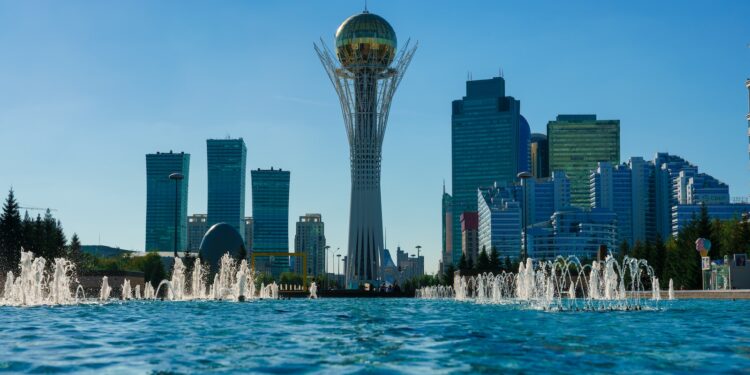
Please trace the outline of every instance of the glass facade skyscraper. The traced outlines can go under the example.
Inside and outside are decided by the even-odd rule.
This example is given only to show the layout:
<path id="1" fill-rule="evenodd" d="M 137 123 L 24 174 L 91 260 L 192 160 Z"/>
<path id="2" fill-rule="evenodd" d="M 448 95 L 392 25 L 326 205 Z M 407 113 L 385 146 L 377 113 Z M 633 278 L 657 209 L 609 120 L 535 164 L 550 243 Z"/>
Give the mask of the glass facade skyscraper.
<path id="1" fill-rule="evenodd" d="M 267 170 L 258 169 L 251 171 L 252 197 L 253 225 L 253 252 L 276 252 L 289 253 L 289 236 L 288 232 L 289 220 L 289 204 L 290 172 L 272 168 Z M 289 270 L 289 257 L 255 258 L 256 270 L 270 272 L 275 276 Z"/>
<path id="2" fill-rule="evenodd" d="M 307 275 L 311 277 L 322 275 L 325 273 L 325 249 L 326 243 L 324 223 L 320 214 L 307 214 L 304 216 L 300 216 L 299 220 L 296 224 L 295 245 L 295 253 L 302 253 L 306 254 Z M 295 272 L 302 274 L 302 267 L 303 263 L 300 258 L 295 258 Z"/>
<path id="3" fill-rule="evenodd" d="M 496 182 L 503 184 L 515 181 L 519 165 L 519 154 L 526 151 L 521 150 L 521 130 L 520 101 L 505 95 L 505 81 L 501 76 L 490 79 L 466 81 L 466 94 L 462 99 L 453 101 L 452 108 L 452 247 L 453 264 L 457 265 L 460 261 L 461 237 L 460 213 L 467 211 L 477 211 L 477 188 L 491 186 Z"/>
<path id="4" fill-rule="evenodd" d="M 495 186 L 488 188 L 477 188 L 478 210 L 478 248 L 480 252 L 484 250 L 489 253 L 494 246 L 502 259 L 506 257 L 512 259 L 518 258 L 521 252 L 522 236 L 522 218 L 521 206 L 516 198 L 520 189 L 517 185 Z"/>
<path id="5" fill-rule="evenodd" d="M 183 152 L 179 153 L 166 153 L 146 154 L 147 182 L 146 235 L 145 251 L 183 251 L 187 244 L 187 204 L 190 155 Z M 173 173 L 180 173 L 184 176 L 182 180 L 173 180 L 168 177 Z M 177 249 L 175 249 L 175 224 L 177 220 Z"/>
<path id="6" fill-rule="evenodd" d="M 597 168 L 597 162 L 609 162 L 613 164 L 620 164 L 620 120 L 597 120 L 596 115 L 558 115 L 556 121 L 550 121 L 547 126 L 547 132 L 549 148 L 549 171 L 561 170 L 565 172 L 570 181 L 571 191 L 571 205 L 581 208 L 590 208 L 589 180 L 591 171 Z"/>
<path id="7" fill-rule="evenodd" d="M 208 198 L 207 219 L 209 228 L 218 223 L 226 223 L 233 227 L 245 240 L 245 199 L 246 161 L 247 149 L 242 138 L 237 139 L 207 139 Z"/>
<path id="8" fill-rule="evenodd" d="M 442 252 L 441 265 L 442 267 L 441 272 L 445 270 L 448 266 L 453 265 L 453 243 L 452 238 L 453 232 L 452 219 L 453 221 L 452 206 L 452 196 L 445 191 L 445 186 L 443 183 L 442 208 Z"/>
<path id="9" fill-rule="evenodd" d="M 532 133 L 530 140 L 531 170 L 532 175 L 536 178 L 545 178 L 550 176 L 549 165 L 547 136 L 544 134 L 536 133 Z"/>

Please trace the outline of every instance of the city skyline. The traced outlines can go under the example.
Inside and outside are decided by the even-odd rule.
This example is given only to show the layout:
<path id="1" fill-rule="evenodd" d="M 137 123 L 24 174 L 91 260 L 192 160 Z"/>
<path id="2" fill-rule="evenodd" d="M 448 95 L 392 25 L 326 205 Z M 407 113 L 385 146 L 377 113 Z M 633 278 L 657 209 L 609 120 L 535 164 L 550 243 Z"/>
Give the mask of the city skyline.
<path id="1" fill-rule="evenodd" d="M 0 34 L 20 33 L 25 44 L 10 44 L 9 60 L 0 63 L 0 80 L 8 88 L 0 108 L 0 138 L 26 140 L 34 133 L 33 156 L 26 146 L 12 145 L 0 151 L 2 161 L 24 156 L 19 163 L 3 164 L 2 188 L 14 187 L 23 205 L 56 208 L 68 234 L 76 231 L 85 243 L 101 243 L 142 250 L 146 199 L 142 155 L 160 150 L 177 150 L 192 154 L 188 214 L 205 213 L 207 196 L 204 140 L 229 134 L 248 140 L 248 169 L 273 165 L 294 172 L 290 197 L 290 218 L 312 211 L 325 215 L 330 243 L 345 248 L 348 213 L 348 172 L 346 142 L 341 133 L 339 108 L 310 45 L 319 37 L 332 42 L 331 26 L 361 9 L 357 4 L 339 2 L 322 5 L 298 3 L 289 22 L 304 21 L 258 45 L 252 40 L 273 15 L 289 14 L 289 10 L 267 5 L 247 4 L 213 10 L 190 4 L 173 20 L 154 15 L 170 5 L 151 5 L 152 12 L 143 21 L 144 30 L 127 37 L 124 21 L 139 9 L 137 5 L 117 5 L 122 14 L 94 6 L 84 11 L 98 16 L 70 29 L 62 28 L 59 35 L 42 37 L 30 26 L 45 23 L 41 30 L 68 25 L 54 4 L 44 9 L 25 4 L 1 5 L 35 17 L 4 19 Z M 521 20 L 534 14 L 527 4 L 499 13 L 508 33 L 487 32 L 492 20 L 478 10 L 499 7 L 491 3 L 470 4 L 455 13 L 477 17 L 477 35 L 459 33 L 448 38 L 479 39 L 477 43 L 462 46 L 439 66 L 441 80 L 429 79 L 437 73 L 431 62 L 443 51 L 436 42 L 449 36 L 439 30 L 446 5 L 429 7 L 391 2 L 371 3 L 370 10 L 387 18 L 404 37 L 418 38 L 422 46 L 394 104 L 391 130 L 384 144 L 383 213 L 391 250 L 398 244 L 408 251 L 422 244 L 428 273 L 436 269 L 441 247 L 439 201 L 442 180 L 450 181 L 450 100 L 460 97 L 469 70 L 475 79 L 492 78 L 502 68 L 511 94 L 519 100 L 533 132 L 540 132 L 559 113 L 592 113 L 621 120 L 621 160 L 640 155 L 647 159 L 663 151 L 684 157 L 729 185 L 733 196 L 748 194 L 745 79 L 750 73 L 750 54 L 744 47 L 750 30 L 741 20 L 749 6 L 742 4 L 730 9 L 707 9 L 695 2 L 649 5 L 650 16 L 637 18 L 654 34 L 673 28 L 651 40 L 616 16 L 618 10 L 633 18 L 644 5 L 620 6 L 595 5 L 589 18 L 574 14 L 582 8 L 579 2 L 564 9 L 552 3 L 538 15 L 550 23 L 544 29 L 559 27 L 563 19 L 578 21 L 560 36 L 574 39 L 562 49 L 532 32 L 516 41 L 503 37 L 521 35 Z M 128 67 L 118 60 L 153 34 L 158 36 L 142 48 L 161 52 L 159 67 L 141 59 Z M 273 47 L 259 57 L 255 52 L 287 38 L 299 50 L 276 66 L 282 47 Z M 67 58 L 46 67 L 22 62 L 64 53 Z M 206 11 L 206 25 L 191 34 L 186 19 Z M 121 49 L 104 48 L 97 36 L 83 36 L 99 29 Z M 164 88 L 143 97 L 149 78 L 162 82 Z M 586 62 L 561 52 L 575 50 L 574 55 L 607 51 Z M 253 82 L 264 69 L 289 74 Z M 140 76 L 131 84 L 121 85 L 120 74 Z M 595 35 L 582 34 L 591 26 L 604 27 Z M 322 16 L 314 22 L 303 16 L 311 11 Z M 78 80 L 90 66 L 93 79 Z M 211 32 L 208 27 L 224 21 L 227 25 Z M 509 48 L 526 46 L 522 53 L 508 53 Z M 503 47 L 489 51 L 484 46 L 493 43 Z M 304 91 L 293 90 L 301 81 L 306 87 Z M 415 169 L 425 176 L 414 182 Z M 281 111 L 292 102 L 296 111 Z M 138 108 L 156 98 L 155 105 Z M 626 61 L 609 66 L 620 57 Z M 559 10 L 560 20 L 550 17 Z M 694 28 L 696 19 L 705 27 Z"/>

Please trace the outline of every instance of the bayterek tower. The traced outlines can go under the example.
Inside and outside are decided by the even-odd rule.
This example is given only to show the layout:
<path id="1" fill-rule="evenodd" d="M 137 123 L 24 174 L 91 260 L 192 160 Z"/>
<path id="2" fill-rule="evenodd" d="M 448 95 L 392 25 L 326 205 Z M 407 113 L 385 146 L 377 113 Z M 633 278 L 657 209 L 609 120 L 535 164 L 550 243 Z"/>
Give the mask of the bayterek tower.
<path id="1" fill-rule="evenodd" d="M 408 42 L 397 54 L 397 39 L 394 30 L 386 20 L 366 10 L 347 19 L 338 28 L 335 35 L 335 58 L 322 40 L 315 49 L 339 97 L 347 138 L 350 146 L 351 190 L 348 251 L 346 271 L 347 288 L 354 288 L 366 282 L 372 283 L 381 278 L 380 264 L 383 247 L 383 233 L 380 180 L 382 147 L 392 98 L 417 47 L 410 47 Z"/>

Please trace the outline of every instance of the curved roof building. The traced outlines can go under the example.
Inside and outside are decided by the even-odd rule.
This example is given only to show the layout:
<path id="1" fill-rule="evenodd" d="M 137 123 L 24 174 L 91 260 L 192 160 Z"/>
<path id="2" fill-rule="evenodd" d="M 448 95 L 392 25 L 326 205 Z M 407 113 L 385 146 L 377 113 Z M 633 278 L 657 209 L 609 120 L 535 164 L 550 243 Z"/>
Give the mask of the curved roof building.
<path id="1" fill-rule="evenodd" d="M 214 225 L 207 231 L 202 240 L 200 247 L 200 254 L 204 263 L 209 265 L 212 273 L 217 273 L 219 262 L 221 258 L 225 253 L 229 252 L 231 256 L 236 258 L 246 251 L 243 239 L 234 227 L 226 223 L 219 223 Z"/>

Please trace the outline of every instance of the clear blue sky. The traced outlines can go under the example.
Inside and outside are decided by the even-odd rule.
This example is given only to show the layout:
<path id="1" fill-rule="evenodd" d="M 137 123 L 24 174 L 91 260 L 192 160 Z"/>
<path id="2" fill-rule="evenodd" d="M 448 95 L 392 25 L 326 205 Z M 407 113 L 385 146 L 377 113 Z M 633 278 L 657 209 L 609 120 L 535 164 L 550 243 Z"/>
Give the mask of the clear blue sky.
<path id="1" fill-rule="evenodd" d="M 1 1 L 0 11 L 0 189 L 14 188 L 23 206 L 53 207 L 69 235 L 76 231 L 84 241 L 143 250 L 145 226 L 145 154 L 157 151 L 185 151 L 191 154 L 189 213 L 206 212 L 206 138 L 243 137 L 248 145 L 248 169 L 273 166 L 291 170 L 290 236 L 297 217 L 308 212 L 322 212 L 330 245 L 345 249 L 348 229 L 349 181 L 348 147 L 335 94 L 311 46 L 321 36 L 329 45 L 339 23 L 362 8 L 362 1 L 342 1 L 255 1 L 251 2 L 161 1 Z M 750 188 L 746 116 L 748 99 L 743 80 L 750 75 L 750 21 L 750 1 L 631 1 L 627 2 L 575 1 L 370 1 L 369 9 L 390 21 L 402 43 L 409 37 L 419 41 L 419 50 L 395 98 L 384 145 L 383 166 L 383 210 L 389 248 L 423 246 L 429 272 L 436 270 L 440 249 L 440 203 L 443 178 L 450 189 L 450 103 L 463 95 L 468 71 L 475 79 L 491 77 L 503 69 L 509 94 L 521 100 L 521 110 L 537 133 L 559 113 L 592 113 L 621 120 L 623 161 L 631 156 L 651 157 L 659 150 L 681 155 L 730 185 L 732 196 L 748 195 Z M 251 212 L 249 182 L 246 212 Z"/>

